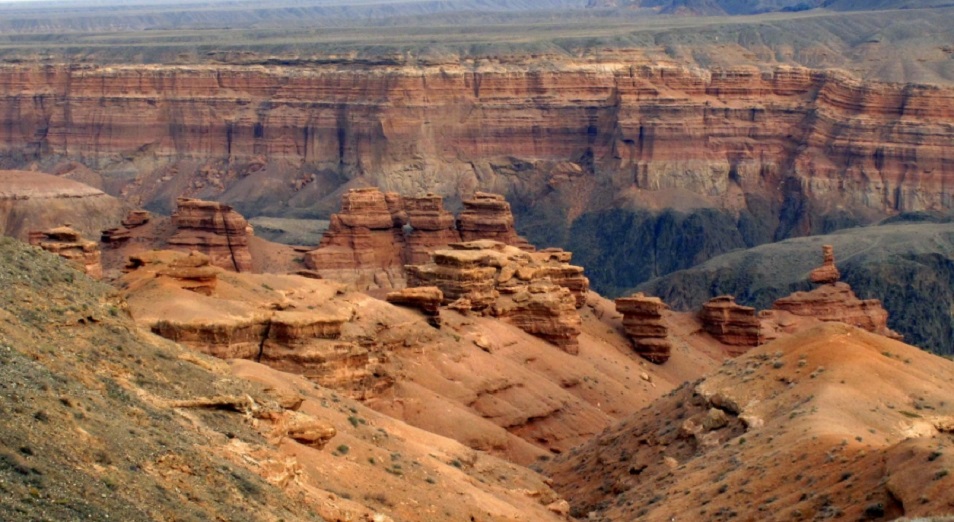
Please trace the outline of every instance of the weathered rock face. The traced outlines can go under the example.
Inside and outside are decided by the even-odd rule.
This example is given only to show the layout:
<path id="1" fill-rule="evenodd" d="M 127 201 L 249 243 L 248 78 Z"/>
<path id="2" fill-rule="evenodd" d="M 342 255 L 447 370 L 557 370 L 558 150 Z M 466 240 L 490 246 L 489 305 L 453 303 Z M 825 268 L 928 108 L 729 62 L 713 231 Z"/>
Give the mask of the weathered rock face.
<path id="1" fill-rule="evenodd" d="M 751 68 L 699 71 L 634 57 L 600 62 L 554 61 L 546 72 L 517 61 L 453 62 L 425 65 L 270 67 L 248 66 L 97 66 L 6 65 L 0 71 L 1 155 L 10 163 L 65 157 L 102 172 L 114 188 L 147 204 L 182 192 L 208 198 L 247 178 L 278 176 L 285 182 L 269 197 L 301 206 L 335 189 L 325 185 L 333 178 L 301 181 L 301 165 L 350 179 L 362 175 L 375 184 L 407 194 L 430 188 L 443 194 L 467 195 L 476 189 L 505 191 L 530 179 L 530 189 L 578 191 L 593 182 L 589 161 L 601 164 L 598 172 L 619 189 L 658 190 L 677 187 L 713 201 L 735 191 L 768 194 L 790 177 L 788 188 L 812 201 L 841 201 L 849 208 L 868 208 L 880 213 L 898 210 L 951 209 L 947 185 L 953 169 L 946 146 L 951 140 L 954 97 L 948 88 L 861 83 L 841 73 L 786 67 L 764 72 Z M 140 168 L 135 156 L 116 164 L 116 156 L 137 150 L 155 160 Z M 535 170 L 537 161 L 571 162 L 574 168 Z M 118 175 L 136 169 L 138 177 Z M 262 107 L 250 116 L 248 106 Z"/>
<path id="2" fill-rule="evenodd" d="M 443 198 L 439 195 L 429 193 L 423 196 L 405 198 L 405 207 L 407 211 L 409 223 L 412 229 L 407 237 L 407 264 L 424 264 L 430 261 L 432 252 L 439 248 L 444 248 L 451 243 L 462 241 L 460 235 L 455 228 L 455 217 L 443 208 Z"/>
<path id="3" fill-rule="evenodd" d="M 635 350 L 639 355 L 656 364 L 665 363 L 669 359 L 672 347 L 668 337 L 668 328 L 662 320 L 662 312 L 668 308 L 658 297 L 648 297 L 640 292 L 629 297 L 615 299 L 616 310 L 623 315 L 623 325 L 626 332 L 633 344 Z"/>
<path id="4" fill-rule="evenodd" d="M 514 226 L 514 220 L 509 203 L 501 195 L 478 192 L 471 199 L 463 200 L 464 210 L 458 217 L 457 226 L 463 241 L 471 241 L 485 239 L 497 241 L 529 251 L 533 251 L 534 247 L 525 239 L 517 235 Z"/>
<path id="5" fill-rule="evenodd" d="M 122 202 L 93 187 L 71 180 L 37 172 L 0 170 L 0 234 L 27 241 L 30 232 L 55 228 L 67 222 L 83 236 L 96 238 L 103 229 L 116 227 L 127 213 Z"/>
<path id="6" fill-rule="evenodd" d="M 248 239 L 251 234 L 251 229 L 246 220 L 229 206 L 221 203 L 184 198 L 179 198 L 177 202 L 177 208 L 172 217 L 173 224 L 176 228 L 175 234 L 167 240 L 171 249 L 190 252 L 194 250 L 209 255 L 212 265 L 238 272 L 247 272 L 252 270 L 252 261 L 248 246 Z"/>
<path id="7" fill-rule="evenodd" d="M 757 316 L 755 308 L 739 305 L 732 296 L 719 296 L 705 303 L 699 313 L 699 317 L 706 332 L 710 334 L 724 344 L 731 346 L 730 354 L 734 356 L 743 354 L 747 348 L 760 345 L 760 322 Z"/>
<path id="8" fill-rule="evenodd" d="M 901 339 L 900 335 L 887 327 L 888 314 L 878 299 L 859 300 L 848 284 L 831 279 L 838 274 L 833 264 L 834 259 L 832 246 L 825 245 L 823 249 L 824 265 L 811 272 L 810 276 L 813 282 L 823 281 L 820 287 L 808 292 L 798 292 L 774 302 L 773 309 L 787 312 L 797 316 L 811 317 L 826 322 L 841 322 L 896 339 Z"/>
<path id="9" fill-rule="evenodd" d="M 566 264 L 570 257 L 562 251 L 531 253 L 515 247 L 488 240 L 450 244 L 450 248 L 434 252 L 432 264 L 408 266 L 408 283 L 410 287 L 435 286 L 441 289 L 445 305 L 454 303 L 456 309 L 467 309 L 506 319 L 523 330 L 549 341 L 570 353 L 576 353 L 578 346 L 577 338 L 581 331 L 581 318 L 576 309 L 579 295 L 556 282 L 550 275 L 562 276 L 578 292 L 584 292 L 588 285 L 579 269 Z"/>
<path id="10" fill-rule="evenodd" d="M 404 262 L 404 240 L 403 227 L 408 221 L 400 196 L 390 193 L 386 194 L 375 188 L 351 189 L 342 195 L 340 211 L 332 215 L 330 224 L 317 249 L 305 254 L 305 265 L 325 276 L 363 286 L 369 286 L 362 280 L 369 279 L 383 287 L 400 286 L 392 279 L 401 279 L 390 275 L 380 276 L 390 270 L 399 272 Z"/>
<path id="11" fill-rule="evenodd" d="M 103 274 L 99 245 L 95 242 L 84 239 L 80 233 L 68 225 L 40 232 L 30 232 L 29 237 L 29 243 L 56 254 L 72 262 L 89 276 L 97 279 L 102 278 Z"/>

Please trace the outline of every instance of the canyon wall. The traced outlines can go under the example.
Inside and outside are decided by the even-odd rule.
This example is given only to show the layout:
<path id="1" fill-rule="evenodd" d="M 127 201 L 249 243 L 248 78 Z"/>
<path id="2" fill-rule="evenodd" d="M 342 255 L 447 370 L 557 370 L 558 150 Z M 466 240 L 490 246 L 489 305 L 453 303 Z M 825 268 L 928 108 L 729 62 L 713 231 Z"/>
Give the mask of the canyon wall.
<path id="1" fill-rule="evenodd" d="M 932 86 L 864 84 L 842 73 L 789 67 L 703 71 L 633 58 L 628 61 L 488 60 L 422 64 L 283 66 L 174 66 L 8 65 L 0 68 L 0 167 L 36 166 L 52 173 L 75 161 L 93 170 L 84 180 L 153 210 L 169 211 L 179 195 L 226 201 L 245 215 L 328 216 L 343 186 L 373 185 L 410 195 L 430 191 L 456 199 L 480 189 L 503 193 L 513 202 L 518 226 L 533 244 L 556 244 L 590 256 L 579 261 L 607 267 L 608 274 L 593 273 L 596 288 L 618 290 L 640 282 L 625 274 L 636 266 L 649 267 L 639 280 L 682 268 L 734 248 L 865 223 L 900 212 L 927 210 L 950 212 L 954 168 L 954 90 Z M 620 241 L 643 243 L 623 264 L 601 254 Z M 603 224 L 632 219 L 626 230 L 648 229 L 645 237 L 621 237 Z"/>

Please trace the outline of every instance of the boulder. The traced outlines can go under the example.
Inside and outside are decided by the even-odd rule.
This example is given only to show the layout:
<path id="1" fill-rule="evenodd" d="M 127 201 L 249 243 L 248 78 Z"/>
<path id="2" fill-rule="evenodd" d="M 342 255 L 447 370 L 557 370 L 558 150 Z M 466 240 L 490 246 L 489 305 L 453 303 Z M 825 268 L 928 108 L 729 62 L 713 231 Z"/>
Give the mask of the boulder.
<path id="1" fill-rule="evenodd" d="M 387 293 L 386 298 L 387 302 L 401 306 L 406 306 L 416 308 L 420 310 L 429 318 L 429 323 L 435 326 L 440 326 L 440 306 L 443 300 L 443 293 L 438 287 L 432 286 L 420 287 L 406 288 L 398 291 Z"/>

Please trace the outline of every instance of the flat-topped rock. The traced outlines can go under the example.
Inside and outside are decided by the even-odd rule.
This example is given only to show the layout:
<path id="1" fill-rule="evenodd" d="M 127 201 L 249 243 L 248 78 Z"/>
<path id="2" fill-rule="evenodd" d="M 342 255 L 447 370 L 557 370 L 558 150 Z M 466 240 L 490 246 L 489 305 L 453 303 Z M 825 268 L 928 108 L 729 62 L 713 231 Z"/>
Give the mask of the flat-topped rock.
<path id="1" fill-rule="evenodd" d="M 443 208 L 443 201 L 441 196 L 434 194 L 427 194 L 422 196 L 404 198 L 404 202 L 408 218 L 408 223 L 412 229 L 407 236 L 407 263 L 412 264 L 420 264 L 427 263 L 430 259 L 431 253 L 440 248 L 444 248 L 451 243 L 458 242 L 462 239 L 455 227 L 455 216 Z"/>

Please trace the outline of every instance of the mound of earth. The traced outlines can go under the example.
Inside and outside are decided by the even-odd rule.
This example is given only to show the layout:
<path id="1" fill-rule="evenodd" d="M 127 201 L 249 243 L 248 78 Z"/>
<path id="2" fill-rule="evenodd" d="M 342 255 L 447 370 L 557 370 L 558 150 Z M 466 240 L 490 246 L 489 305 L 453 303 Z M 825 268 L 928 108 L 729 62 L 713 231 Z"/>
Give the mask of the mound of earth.
<path id="1" fill-rule="evenodd" d="M 121 201 L 97 189 L 79 182 L 39 172 L 0 170 L 0 234 L 26 241 L 31 231 L 42 231 L 68 224 L 87 237 L 98 238 L 102 230 L 118 226 L 126 214 L 126 207 Z"/>
<path id="2" fill-rule="evenodd" d="M 843 517 L 847 520 L 891 519 L 901 516 L 929 516 L 949 513 L 954 500 L 950 470 L 954 463 L 954 407 L 949 396 L 954 363 L 905 344 L 842 324 L 828 323 L 763 346 L 729 362 L 704 380 L 683 386 L 580 447 L 544 466 L 555 482 L 555 488 L 571 501 L 574 515 L 600 520 L 812 520 Z"/>
<path id="3" fill-rule="evenodd" d="M 3 237 L 0 241 L 0 295 L 6 304 L 0 314 L 0 410 L 5 420 L 0 430 L 0 518 L 7 520 L 316 520 L 562 520 L 567 505 L 533 472 L 392 419 L 299 376 L 283 373 L 250 361 L 223 362 L 139 330 L 129 317 L 124 304 L 109 287 L 92 281 L 58 257 Z"/>
<path id="4" fill-rule="evenodd" d="M 794 239 L 724 254 L 692 268 L 652 280 L 638 287 L 640 291 L 661 297 L 668 304 L 678 310 L 698 310 L 708 299 L 725 294 L 734 295 L 739 303 L 761 309 L 770 308 L 775 300 L 797 291 L 810 290 L 808 274 L 817 264 L 819 250 L 824 243 L 833 245 L 837 254 L 837 267 L 841 274 L 841 280 L 849 284 L 861 299 L 879 298 L 889 313 L 888 326 L 903 335 L 906 342 L 940 353 L 954 353 L 954 321 L 949 313 L 954 303 L 954 223 L 896 223 L 856 229 L 847 229 L 826 235 Z"/>

